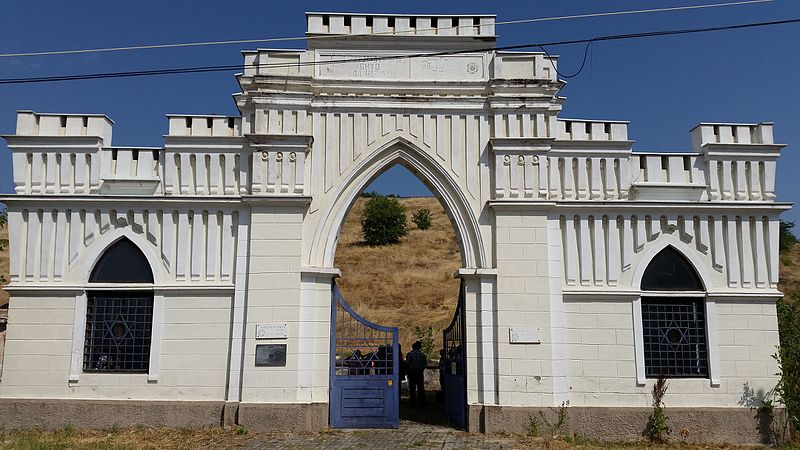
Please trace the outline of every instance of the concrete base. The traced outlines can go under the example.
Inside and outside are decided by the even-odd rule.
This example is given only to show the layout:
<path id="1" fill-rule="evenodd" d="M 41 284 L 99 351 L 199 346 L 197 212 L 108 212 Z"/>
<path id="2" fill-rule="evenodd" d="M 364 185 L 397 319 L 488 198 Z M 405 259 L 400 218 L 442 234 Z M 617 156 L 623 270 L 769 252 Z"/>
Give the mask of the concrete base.
<path id="1" fill-rule="evenodd" d="M 222 419 L 222 426 L 233 426 L 237 424 L 238 420 L 239 402 L 225 402 L 224 405 Z"/>
<path id="2" fill-rule="evenodd" d="M 211 401 L 166 401 L 100 400 L 54 400 L 32 399 L 0 399 L 0 408 L 3 412 L 3 420 L 0 424 L 0 428 L 8 430 L 15 429 L 30 429 L 34 428 L 46 430 L 60 429 L 68 426 L 87 429 L 102 429 L 116 426 L 123 427 L 145 426 L 154 427 L 195 428 L 220 425 L 222 419 L 224 403 Z"/>
<path id="3" fill-rule="evenodd" d="M 778 429 L 777 422 L 783 418 L 782 411 L 776 412 L 774 417 L 745 408 L 666 408 L 671 433 L 668 437 L 670 441 L 697 443 L 773 444 L 772 430 Z M 566 421 L 557 434 L 579 436 L 585 438 L 608 442 L 620 442 L 641 440 L 645 438 L 645 431 L 652 408 L 618 407 L 568 407 Z M 488 433 L 527 433 L 530 418 L 536 418 L 540 433 L 546 433 L 549 428 L 541 417 L 542 413 L 549 424 L 556 424 L 558 408 L 543 408 L 469 405 L 469 431 L 478 431 Z"/>
<path id="4" fill-rule="evenodd" d="M 264 404 L 210 401 L 145 401 L 123 400 L 57 400 L 35 399 L 0 399 L 0 406 L 4 419 L 0 424 L 0 429 L 35 429 L 52 430 L 69 426 L 86 429 L 102 429 L 114 427 L 132 427 L 137 426 L 187 428 L 240 425 L 258 431 L 311 432 L 328 428 L 328 403 L 298 404 Z"/>
<path id="5" fill-rule="evenodd" d="M 251 403 L 240 403 L 238 410 L 238 424 L 255 431 L 309 432 L 321 431 L 328 428 L 328 403 L 294 404 L 273 404 Z"/>
<path id="6" fill-rule="evenodd" d="M 67 426 L 88 429 L 140 426 L 186 428 L 241 425 L 255 431 L 316 432 L 328 428 L 328 403 L 291 404 L 242 403 L 215 401 L 54 400 L 36 399 L 0 399 L 0 408 L 5 419 L 0 423 L 0 429 L 58 429 Z M 782 410 L 777 411 L 774 417 L 746 408 L 670 408 L 666 410 L 672 432 L 669 440 L 696 443 L 772 444 L 772 430 L 778 429 L 784 414 Z M 603 407 L 568 407 L 565 423 L 557 432 L 564 436 L 577 436 L 607 442 L 617 442 L 642 440 L 652 410 L 648 408 Z M 557 408 L 519 407 L 484 405 L 469 405 L 467 413 L 467 429 L 474 433 L 513 433 L 524 434 L 529 431 L 530 418 L 536 418 L 540 434 L 547 433 L 549 428 L 542 416 L 551 424 L 556 422 Z"/>

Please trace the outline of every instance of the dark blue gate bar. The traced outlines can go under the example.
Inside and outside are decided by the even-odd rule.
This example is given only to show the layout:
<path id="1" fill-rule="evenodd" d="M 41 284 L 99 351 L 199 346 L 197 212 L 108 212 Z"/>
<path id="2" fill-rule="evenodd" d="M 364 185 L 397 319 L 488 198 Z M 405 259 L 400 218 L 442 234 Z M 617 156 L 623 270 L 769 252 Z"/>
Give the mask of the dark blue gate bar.
<path id="1" fill-rule="evenodd" d="M 332 286 L 330 400 L 330 425 L 334 428 L 397 428 L 399 424 L 399 368 L 398 329 L 394 327 L 386 327 L 375 324 L 358 315 L 346 302 L 334 282 Z"/>
<path id="2" fill-rule="evenodd" d="M 464 318 L 465 288 L 464 281 L 461 280 L 457 307 L 450 325 L 443 331 L 443 341 L 445 353 L 444 369 L 444 389 L 445 407 L 448 422 L 453 428 L 466 429 L 466 331 Z"/>

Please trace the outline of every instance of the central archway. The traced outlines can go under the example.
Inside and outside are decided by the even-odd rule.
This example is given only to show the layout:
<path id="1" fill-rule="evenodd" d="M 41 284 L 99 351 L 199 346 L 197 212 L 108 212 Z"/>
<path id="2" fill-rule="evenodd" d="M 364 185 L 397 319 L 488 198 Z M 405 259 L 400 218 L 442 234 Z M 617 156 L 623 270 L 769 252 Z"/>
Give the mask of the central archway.
<path id="1" fill-rule="evenodd" d="M 344 175 L 343 180 L 329 196 L 312 243 L 312 261 L 319 261 L 321 267 L 334 267 L 339 239 L 348 216 L 361 195 L 376 179 L 393 167 L 401 166 L 413 174 L 436 198 L 441 206 L 437 209 L 444 212 L 451 227 L 449 242 L 454 256 L 453 235 L 457 244 L 459 261 L 447 272 L 450 276 L 460 268 L 475 270 L 486 267 L 486 257 L 474 205 L 469 204 L 469 193 L 456 173 L 447 170 L 432 156 L 402 137 L 396 137 L 375 151 Z M 385 348 L 391 346 L 386 338 L 365 353 L 360 344 L 356 345 L 346 329 L 340 329 L 339 316 L 354 318 L 366 334 L 378 332 L 394 332 L 394 355 L 400 354 L 398 345 L 399 328 L 414 330 L 414 324 L 399 320 L 395 313 L 387 313 L 373 324 L 370 313 L 361 318 L 357 304 L 348 304 L 341 295 L 347 298 L 346 289 L 339 294 L 338 288 L 334 287 L 332 320 L 331 331 L 331 426 L 346 426 L 350 421 L 347 411 L 363 408 L 363 404 L 384 404 L 383 410 L 395 410 L 401 403 L 398 389 L 394 392 L 387 392 L 384 384 L 393 382 L 379 378 L 389 376 L 381 355 L 392 355 Z M 466 379 L 463 374 L 466 357 L 466 340 L 461 341 L 464 334 L 459 326 L 459 346 L 454 345 L 450 355 L 460 368 L 457 374 L 461 383 L 449 383 L 447 389 L 460 394 L 440 396 L 448 402 L 444 405 L 447 412 L 438 407 L 413 410 L 413 415 L 429 412 L 421 421 L 449 422 L 456 427 L 463 428 L 466 408 Z M 462 317 L 466 308 L 455 306 L 463 303 L 463 281 L 460 289 L 456 283 L 452 295 L 453 305 L 443 323 L 430 326 L 431 332 L 438 338 L 450 323 L 466 324 Z M 370 372 L 354 368 L 354 360 L 361 361 L 365 358 L 377 358 L 374 387 L 369 379 Z M 376 415 L 368 420 L 358 421 L 358 426 L 371 426 L 375 423 L 394 423 L 392 416 Z M 384 392 L 374 398 L 349 398 L 347 393 L 353 390 L 355 385 L 366 392 Z M 443 344 L 439 339 L 430 339 L 440 345 L 428 350 L 429 362 L 435 362 Z M 452 416 L 461 418 L 451 422 L 451 409 L 459 413 Z M 406 340 L 406 353 L 412 341 Z M 410 401 L 412 410 L 414 396 L 410 394 Z M 428 323 L 419 322 L 428 330 Z M 444 214 L 438 215 L 440 224 Z M 350 354 L 345 347 L 356 353 Z M 441 386 L 432 388 L 441 391 Z M 424 282 L 434 282 L 425 278 Z"/>
<path id="2" fill-rule="evenodd" d="M 312 264 L 321 267 L 333 267 L 337 241 L 346 216 L 359 196 L 370 183 L 387 170 L 395 165 L 400 164 L 417 176 L 440 201 L 453 224 L 460 246 L 463 268 L 476 269 L 488 267 L 486 254 L 477 219 L 463 191 L 454 178 L 435 159 L 412 142 L 402 137 L 397 137 L 377 150 L 369 157 L 353 168 L 333 195 L 315 231 L 310 249 L 310 260 Z"/>

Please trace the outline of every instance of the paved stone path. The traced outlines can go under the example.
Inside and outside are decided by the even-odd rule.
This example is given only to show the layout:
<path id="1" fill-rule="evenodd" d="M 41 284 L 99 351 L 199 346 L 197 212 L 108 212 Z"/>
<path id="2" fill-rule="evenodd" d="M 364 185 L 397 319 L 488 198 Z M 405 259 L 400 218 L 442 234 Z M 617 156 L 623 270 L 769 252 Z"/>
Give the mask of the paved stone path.
<path id="1" fill-rule="evenodd" d="M 437 449 L 441 450 L 462 449 L 512 449 L 533 448 L 530 442 L 524 442 L 518 437 L 487 436 L 482 434 L 472 434 L 440 426 L 421 424 L 403 420 L 398 430 L 334 430 L 313 434 L 272 435 L 262 437 L 245 447 L 249 449 L 290 449 L 294 450 L 307 449 L 378 449 L 382 450 L 405 449 Z"/>

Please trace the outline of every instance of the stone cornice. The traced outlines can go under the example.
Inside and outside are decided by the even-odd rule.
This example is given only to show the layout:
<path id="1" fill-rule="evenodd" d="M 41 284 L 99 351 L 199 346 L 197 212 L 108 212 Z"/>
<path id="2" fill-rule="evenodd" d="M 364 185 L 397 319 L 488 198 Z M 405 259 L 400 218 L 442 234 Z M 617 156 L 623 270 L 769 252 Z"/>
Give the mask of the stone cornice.
<path id="1" fill-rule="evenodd" d="M 708 158 L 720 159 L 729 158 L 740 160 L 744 155 L 747 159 L 765 158 L 775 158 L 779 156 L 780 152 L 786 145 L 782 144 L 746 144 L 724 143 L 707 143 L 702 145 L 700 152 Z"/>
<path id="2" fill-rule="evenodd" d="M 550 137 L 494 137 L 489 140 L 493 152 L 498 153 L 540 153 L 550 151 L 553 143 L 555 139 Z"/>
<path id="3" fill-rule="evenodd" d="M 60 205 L 68 205 L 105 204 L 118 207 L 122 204 L 126 207 L 141 204 L 147 205 L 162 204 L 171 206 L 204 204 L 209 205 L 242 205 L 242 197 L 238 196 L 158 196 L 102 195 L 65 195 L 53 194 L 51 195 L 13 195 L 0 197 L 0 201 L 9 205 L 22 206 L 29 204 L 39 207 L 47 204 Z"/>
<path id="4" fill-rule="evenodd" d="M 571 209 L 586 210 L 597 209 L 598 213 L 609 214 L 609 211 L 653 211 L 659 213 L 684 213 L 688 212 L 695 213 L 700 209 L 704 211 L 722 213 L 730 215 L 749 214 L 754 212 L 761 213 L 773 212 L 778 213 L 791 209 L 792 204 L 784 202 L 756 202 L 734 201 L 702 201 L 694 202 L 678 200 L 652 201 L 654 200 L 641 201 L 626 199 L 618 200 L 560 200 L 554 203 L 555 207 L 561 209 Z"/>
<path id="5" fill-rule="evenodd" d="M 278 150 L 309 151 L 314 139 L 312 135 L 302 135 L 298 134 L 294 135 L 286 134 L 246 134 L 245 136 L 249 142 L 251 147 L 258 149 L 274 149 Z"/>
<path id="6" fill-rule="evenodd" d="M 578 151 L 582 151 L 591 152 L 591 156 L 597 156 L 597 152 L 608 152 L 610 156 L 622 156 L 616 154 L 619 153 L 628 156 L 632 152 L 632 148 L 635 141 L 631 140 L 568 140 L 556 139 L 553 143 L 553 152 L 563 151 L 568 152 L 573 154 Z"/>
<path id="7" fill-rule="evenodd" d="M 242 197 L 242 201 L 247 204 L 253 206 L 291 206 L 306 207 L 311 204 L 312 196 L 291 196 L 287 195 L 283 196 L 266 196 L 246 195 Z"/>
<path id="8" fill-rule="evenodd" d="M 206 147 L 216 149 L 222 152 L 236 148 L 240 148 L 248 143 L 244 136 L 190 136 L 164 135 L 165 148 L 185 147 L 189 147 L 194 149 Z"/>
<path id="9" fill-rule="evenodd" d="M 117 284 L 106 284 L 90 283 L 84 284 L 62 283 L 42 283 L 32 284 L 15 282 L 3 288 L 16 296 L 25 295 L 40 295 L 44 294 L 59 295 L 66 297 L 74 296 L 88 290 L 104 290 L 112 289 L 118 291 L 152 291 L 157 294 L 188 294 L 186 293 L 217 295 L 221 292 L 232 292 L 235 287 L 231 284 L 208 284 L 188 283 L 155 285 L 149 284 L 124 286 Z"/>
<path id="10" fill-rule="evenodd" d="M 42 136 L 38 135 L 34 136 L 22 135 L 0 135 L 6 141 L 9 148 L 13 151 L 20 149 L 33 148 L 43 152 L 52 151 L 56 152 L 64 149 L 62 148 L 89 147 L 95 147 L 102 146 L 104 142 L 103 138 L 98 136 L 72 136 L 68 135 L 60 136 Z"/>

